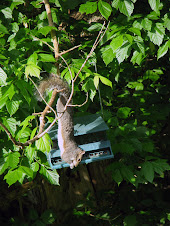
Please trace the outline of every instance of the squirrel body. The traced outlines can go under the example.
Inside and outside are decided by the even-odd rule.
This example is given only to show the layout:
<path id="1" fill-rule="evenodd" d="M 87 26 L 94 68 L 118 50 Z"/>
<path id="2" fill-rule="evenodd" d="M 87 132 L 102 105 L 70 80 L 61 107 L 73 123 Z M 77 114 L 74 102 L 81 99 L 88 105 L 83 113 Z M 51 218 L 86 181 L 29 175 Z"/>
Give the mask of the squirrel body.
<path id="1" fill-rule="evenodd" d="M 61 79 L 60 77 L 52 76 L 45 80 L 41 81 L 38 89 L 43 95 L 48 89 L 52 89 L 56 88 L 58 90 L 62 90 L 59 95 L 59 97 L 57 103 L 57 113 L 59 118 L 58 121 L 58 145 L 60 149 L 61 155 L 62 160 L 68 163 L 69 164 L 71 169 L 78 166 L 78 165 L 82 159 L 83 154 L 85 154 L 85 151 L 78 147 L 77 143 L 75 142 L 74 135 L 73 113 L 72 107 L 68 106 L 66 110 L 64 111 L 65 106 L 70 95 L 70 92 L 68 84 Z"/>

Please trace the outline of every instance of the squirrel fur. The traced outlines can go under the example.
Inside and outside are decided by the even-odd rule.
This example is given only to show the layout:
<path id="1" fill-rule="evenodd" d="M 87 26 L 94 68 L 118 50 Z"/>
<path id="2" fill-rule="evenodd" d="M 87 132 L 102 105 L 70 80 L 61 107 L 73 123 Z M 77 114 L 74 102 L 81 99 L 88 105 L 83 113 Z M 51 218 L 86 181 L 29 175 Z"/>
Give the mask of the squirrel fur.
<path id="1" fill-rule="evenodd" d="M 58 90 L 64 90 L 60 92 L 59 97 L 57 103 L 57 113 L 59 117 L 58 122 L 58 145 L 60 149 L 61 155 L 62 160 L 68 163 L 69 164 L 71 169 L 78 166 L 78 165 L 81 161 L 84 153 L 86 152 L 82 150 L 82 149 L 78 147 L 77 143 L 75 142 L 74 135 L 73 113 L 72 107 L 68 106 L 66 110 L 64 112 L 64 108 L 70 95 L 70 92 L 68 84 L 59 77 L 57 77 L 53 75 L 47 79 L 41 81 L 38 88 L 41 94 L 43 94 L 48 90 L 52 90 L 55 88 Z"/>

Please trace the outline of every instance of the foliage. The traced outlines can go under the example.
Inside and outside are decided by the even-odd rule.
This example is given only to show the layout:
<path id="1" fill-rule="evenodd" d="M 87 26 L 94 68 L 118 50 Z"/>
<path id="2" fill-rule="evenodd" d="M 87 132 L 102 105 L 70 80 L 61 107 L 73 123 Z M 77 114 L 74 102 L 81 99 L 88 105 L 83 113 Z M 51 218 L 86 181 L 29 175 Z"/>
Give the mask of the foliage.
<path id="1" fill-rule="evenodd" d="M 153 0 L 138 1 L 134 0 L 92 1 L 70 1 L 50 0 L 51 10 L 57 36 L 59 40 L 60 51 L 66 50 L 74 46 L 81 44 L 79 48 L 63 55 L 69 65 L 74 78 L 89 53 L 98 33 L 102 27 L 103 21 L 110 21 L 107 31 L 94 53 L 86 64 L 80 74 L 75 87 L 74 102 L 78 105 L 85 97 L 84 92 L 90 92 L 90 99 L 86 105 L 76 111 L 77 114 L 100 112 L 97 89 L 100 87 L 104 112 L 104 117 L 110 128 L 108 135 L 111 141 L 115 158 L 111 165 L 106 169 L 112 173 L 113 180 L 119 185 L 125 181 L 138 188 L 141 184 L 156 183 L 157 178 L 164 178 L 165 171 L 170 169 L 167 160 L 169 156 L 167 149 L 169 142 L 168 137 L 167 122 L 169 111 L 169 94 L 168 90 L 169 56 L 170 40 L 169 36 L 170 26 L 170 15 L 167 1 Z M 34 137 L 38 130 L 38 117 L 31 114 L 35 112 L 41 112 L 45 105 L 36 101 L 35 88 L 29 78 L 30 76 L 37 83 L 43 75 L 42 71 L 49 73 L 56 73 L 55 60 L 52 50 L 44 43 L 52 44 L 50 33 L 53 28 L 48 26 L 47 15 L 44 7 L 39 0 L 29 2 L 21 0 L 1 1 L 0 9 L 0 121 L 17 141 L 24 142 Z M 52 144 L 50 138 L 47 134 L 36 142 L 22 149 L 13 144 L 11 140 L 2 127 L 0 127 L 0 173 L 10 186 L 16 183 L 22 183 L 35 179 L 37 174 L 42 174 L 51 184 L 59 185 L 59 175 L 50 169 L 47 162 L 45 152 L 50 150 Z M 59 62 L 62 77 L 71 83 L 71 76 L 67 67 L 60 57 Z M 133 214 L 125 218 L 125 225 L 134 225 L 130 222 L 136 222 Z M 84 15 L 78 20 L 78 11 Z M 46 119 L 51 119 L 52 115 Z"/>

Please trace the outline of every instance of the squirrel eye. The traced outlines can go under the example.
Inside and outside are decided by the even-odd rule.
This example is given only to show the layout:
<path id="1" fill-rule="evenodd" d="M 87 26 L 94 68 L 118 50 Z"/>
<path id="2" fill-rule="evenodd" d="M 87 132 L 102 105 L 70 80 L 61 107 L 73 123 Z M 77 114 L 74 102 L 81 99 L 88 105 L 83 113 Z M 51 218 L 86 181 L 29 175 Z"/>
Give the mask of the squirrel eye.
<path id="1" fill-rule="evenodd" d="M 82 160 L 79 158 L 78 161 L 79 162 Z"/>

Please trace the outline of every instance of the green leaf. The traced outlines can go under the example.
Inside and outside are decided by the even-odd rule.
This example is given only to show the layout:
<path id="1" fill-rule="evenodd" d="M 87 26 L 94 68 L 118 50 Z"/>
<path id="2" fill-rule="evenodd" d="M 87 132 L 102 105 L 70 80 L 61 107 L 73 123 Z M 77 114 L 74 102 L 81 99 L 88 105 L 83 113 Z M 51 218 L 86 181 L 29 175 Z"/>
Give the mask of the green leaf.
<path id="1" fill-rule="evenodd" d="M 59 176 L 56 170 L 52 170 L 54 171 L 45 168 L 42 164 L 41 167 L 41 168 L 39 172 L 41 174 L 52 184 L 55 185 L 59 185 Z"/>
<path id="2" fill-rule="evenodd" d="M 149 3 L 152 10 L 154 10 L 156 12 L 160 11 L 159 10 L 160 0 L 148 0 Z"/>
<path id="3" fill-rule="evenodd" d="M 50 137 L 49 134 L 46 133 L 45 135 L 38 140 L 36 141 L 36 145 L 37 149 L 38 149 L 45 153 L 46 151 L 47 153 L 50 152 L 51 148 L 51 146 L 52 142 Z"/>
<path id="4" fill-rule="evenodd" d="M 124 225 L 129 226 L 136 226 L 137 224 L 137 220 L 135 215 L 129 215 L 125 217 L 124 220 Z"/>
<path id="5" fill-rule="evenodd" d="M 35 162 L 31 164 L 31 169 L 34 171 L 32 172 L 37 172 L 39 169 L 39 164 L 36 162 Z"/>
<path id="6" fill-rule="evenodd" d="M 39 67 L 33 63 L 31 62 L 29 62 L 26 67 L 25 69 L 25 73 L 28 78 L 28 75 L 40 78 L 40 67 Z"/>
<path id="7" fill-rule="evenodd" d="M 141 23 L 144 29 L 148 31 L 150 31 L 152 27 L 152 21 L 147 18 L 145 18 L 141 21 L 143 22 Z"/>
<path id="8" fill-rule="evenodd" d="M 45 26 L 41 28 L 40 28 L 38 32 L 44 35 L 45 36 L 50 32 L 53 30 L 54 30 L 58 31 L 56 27 L 50 26 Z"/>
<path id="9" fill-rule="evenodd" d="M 99 76 L 95 76 L 94 79 L 94 84 L 96 88 L 97 89 L 98 89 L 99 81 Z"/>
<path id="10" fill-rule="evenodd" d="M 12 100 L 7 100 L 6 105 L 8 111 L 10 115 L 11 116 L 16 113 L 16 112 L 19 108 L 19 106 L 22 101 L 17 99 L 17 98 L 14 97 Z"/>
<path id="11" fill-rule="evenodd" d="M 8 34 L 8 31 L 6 27 L 0 23 L 0 33 Z"/>
<path id="12" fill-rule="evenodd" d="M 33 170 L 32 169 L 25 166 L 21 166 L 17 169 L 22 172 L 29 177 L 33 178 Z"/>
<path id="13" fill-rule="evenodd" d="M 56 214 L 53 212 L 54 211 L 49 209 L 45 211 L 41 216 L 42 221 L 47 225 L 54 223 L 54 222 L 56 218 Z"/>
<path id="14" fill-rule="evenodd" d="M 0 86 L 4 86 L 8 84 L 6 82 L 7 76 L 7 75 L 1 67 L 0 68 Z"/>
<path id="15" fill-rule="evenodd" d="M 10 186 L 15 183 L 17 183 L 15 182 L 19 179 L 18 174 L 18 170 L 16 169 L 12 171 L 8 171 L 8 172 L 5 176 L 4 178 L 8 184 Z"/>
<path id="16" fill-rule="evenodd" d="M 27 90 L 29 89 L 29 85 L 26 81 L 22 80 L 18 80 L 16 84 L 17 87 L 19 88 L 20 92 L 23 96 L 27 102 L 29 105 L 30 103 L 32 98 L 31 97 L 28 91 Z"/>
<path id="17" fill-rule="evenodd" d="M 143 90 L 144 88 L 143 84 L 140 82 L 129 82 L 127 85 L 128 88 L 138 90 Z"/>
<path id="18" fill-rule="evenodd" d="M 9 154 L 7 158 L 8 164 L 11 168 L 16 168 L 19 162 L 20 154 L 19 152 L 12 152 L 10 153 Z"/>
<path id="19" fill-rule="evenodd" d="M 134 34 L 138 35 L 136 36 L 141 36 L 141 34 L 140 29 L 139 29 L 135 27 L 130 27 L 132 28 L 127 29 Z"/>
<path id="20" fill-rule="evenodd" d="M 128 118 L 131 110 L 131 108 L 127 107 L 122 107 L 118 109 L 117 113 L 117 117 L 125 119 Z"/>
<path id="21" fill-rule="evenodd" d="M 102 83 L 106 85 L 111 87 L 112 89 L 112 82 L 108 79 L 107 78 L 100 75 L 99 76 L 99 77 Z"/>
<path id="22" fill-rule="evenodd" d="M 153 182 L 154 176 L 154 171 L 152 163 L 147 161 L 148 162 L 146 162 L 142 164 L 142 168 L 141 171 L 144 176 L 148 182 L 149 181 L 151 184 Z"/>
<path id="23" fill-rule="evenodd" d="M 56 62 L 55 58 L 51 55 L 49 54 L 39 54 L 38 56 L 40 61 L 45 62 Z"/>
<path id="24" fill-rule="evenodd" d="M 154 148 L 154 146 L 152 142 L 148 142 L 146 143 L 142 143 L 142 147 L 144 151 L 149 152 L 153 152 Z"/>
<path id="25" fill-rule="evenodd" d="M 14 133 L 16 132 L 16 126 L 20 124 L 15 120 L 15 119 L 11 117 L 12 118 L 5 119 L 7 118 L 3 118 L 3 123 L 12 134 L 14 137 Z"/>
<path id="26" fill-rule="evenodd" d="M 156 45 L 160 46 L 163 41 L 163 40 L 165 33 L 165 29 L 163 25 L 164 24 L 159 23 L 155 23 L 157 24 L 153 27 L 152 27 L 151 31 L 148 31 L 148 35 L 151 41 Z"/>
<path id="27" fill-rule="evenodd" d="M 143 54 L 141 52 L 135 51 L 134 50 L 133 55 L 131 59 L 131 61 L 133 64 L 138 63 L 136 64 L 141 65 L 141 63 L 143 59 Z"/>
<path id="28" fill-rule="evenodd" d="M 156 82 L 160 77 L 160 75 L 164 74 L 162 70 L 156 69 L 152 69 L 154 70 L 147 70 L 144 75 L 143 79 L 146 80 L 144 79 L 149 79 L 153 81 L 154 82 Z"/>
<path id="29" fill-rule="evenodd" d="M 157 56 L 157 60 L 162 57 L 167 53 L 170 43 L 170 41 L 169 39 L 166 43 L 159 47 Z"/>
<path id="30" fill-rule="evenodd" d="M 112 9 L 111 7 L 108 3 L 101 0 L 98 2 L 98 7 L 99 11 L 102 15 L 104 18 L 108 20 L 109 16 L 111 15 Z"/>
<path id="31" fill-rule="evenodd" d="M 111 41 L 110 45 L 113 51 L 117 50 L 118 48 L 122 46 L 123 42 L 123 36 L 121 35 L 119 36 L 118 36 Z"/>
<path id="32" fill-rule="evenodd" d="M 121 174 L 120 169 L 116 169 L 112 175 L 113 179 L 115 180 L 118 185 L 123 181 L 123 178 Z"/>
<path id="33" fill-rule="evenodd" d="M 4 15 L 6 19 L 12 19 L 12 10 L 8 7 L 5 8 L 0 11 L 4 14 Z"/>
<path id="34" fill-rule="evenodd" d="M 36 148 L 34 148 L 30 146 L 29 146 L 27 147 L 26 148 L 26 157 L 28 158 L 30 162 L 33 162 L 34 158 L 36 157 L 37 153 L 35 149 Z"/>
<path id="35" fill-rule="evenodd" d="M 123 165 L 120 170 L 123 177 L 130 182 L 132 182 L 133 178 L 134 180 L 134 175 L 132 171 L 129 166 Z"/>
<path id="36" fill-rule="evenodd" d="M 25 119 L 25 120 L 21 122 L 20 126 L 23 126 L 22 130 L 24 130 L 30 123 L 29 122 L 33 120 L 33 118 L 34 120 L 36 116 L 35 115 L 31 115 L 26 118 Z"/>
<path id="37" fill-rule="evenodd" d="M 112 49 L 110 45 L 107 46 L 101 49 L 102 55 L 103 60 L 106 65 L 106 66 L 111 62 L 112 62 L 115 56 L 115 54 L 114 54 Z"/>
<path id="38" fill-rule="evenodd" d="M 30 56 L 27 60 L 27 63 L 32 62 L 36 65 L 37 63 L 38 56 L 36 52 L 35 52 L 31 55 Z"/>
<path id="39" fill-rule="evenodd" d="M 79 10 L 79 12 L 83 14 L 84 13 L 88 14 L 92 14 L 97 11 L 97 2 L 86 2 L 85 4 L 81 4 Z"/>
<path id="40" fill-rule="evenodd" d="M 0 158 L 0 175 L 2 175 L 8 167 L 8 165 L 7 158 Z"/>
<path id="41" fill-rule="evenodd" d="M 132 14 L 134 9 L 134 5 L 132 1 L 130 0 L 120 0 L 119 7 L 120 12 L 129 17 L 130 15 L 131 17 L 131 13 Z"/>
<path id="42" fill-rule="evenodd" d="M 128 41 L 125 41 L 123 45 L 119 48 L 118 49 L 116 52 L 116 57 L 119 63 L 119 64 L 129 57 L 131 50 L 131 43 L 130 45 Z"/>

